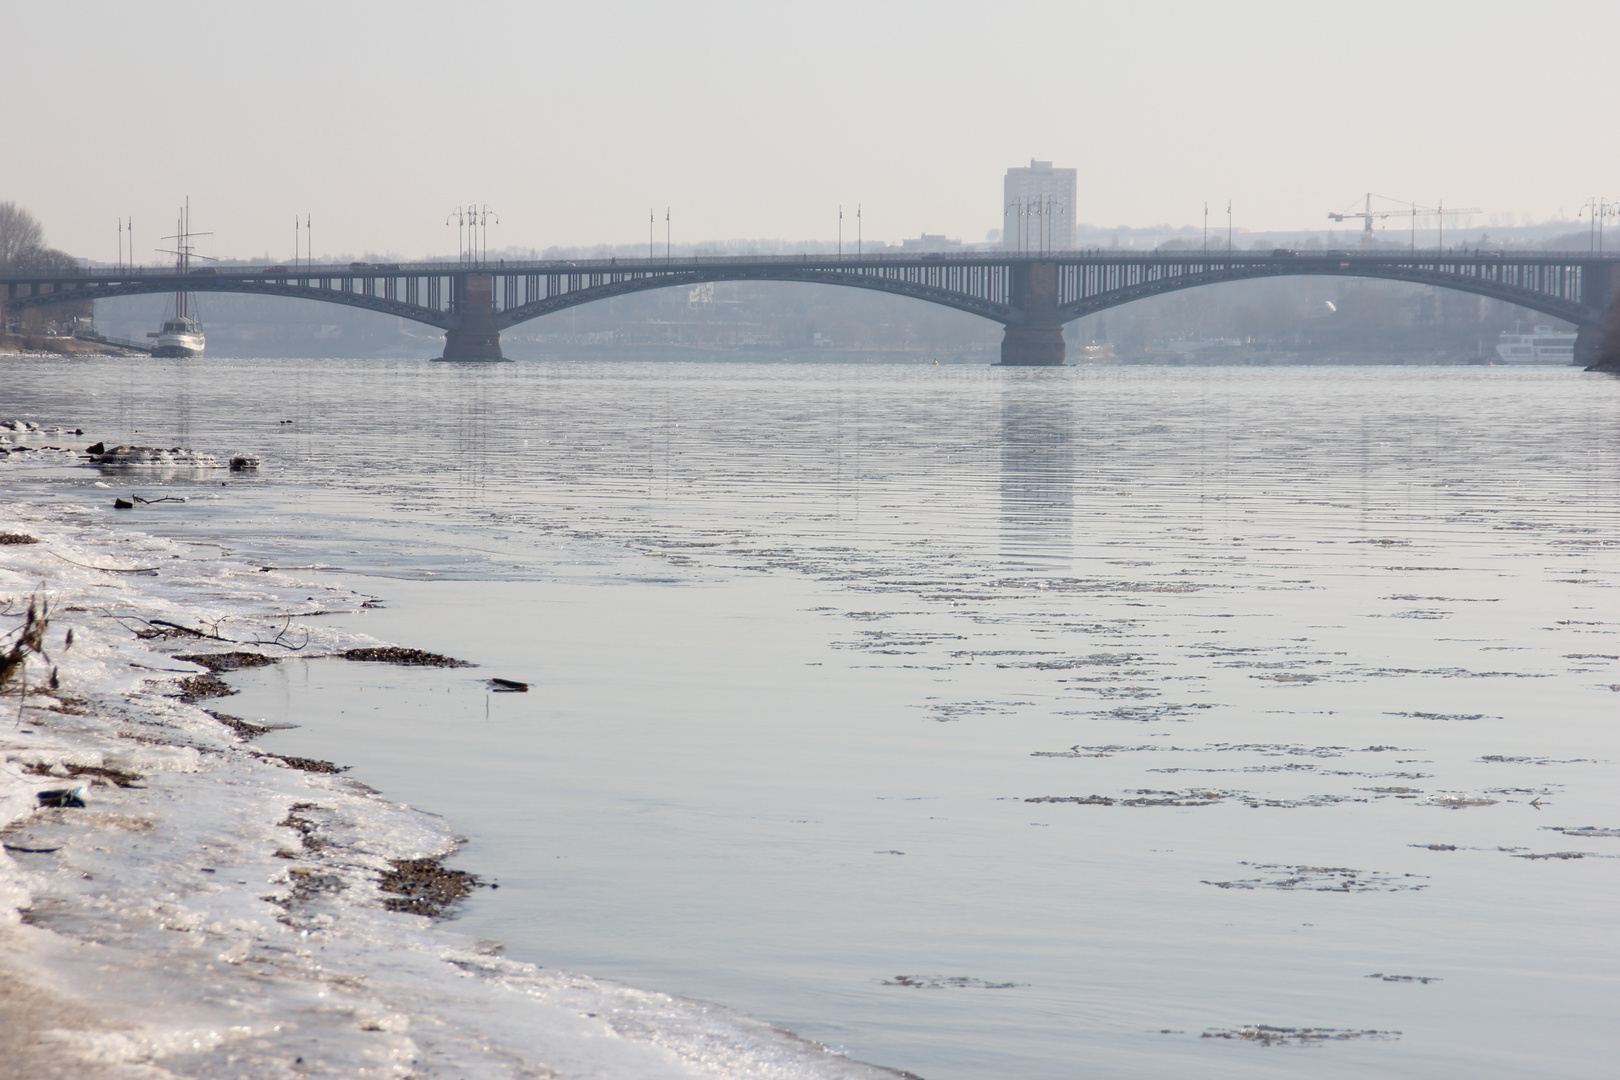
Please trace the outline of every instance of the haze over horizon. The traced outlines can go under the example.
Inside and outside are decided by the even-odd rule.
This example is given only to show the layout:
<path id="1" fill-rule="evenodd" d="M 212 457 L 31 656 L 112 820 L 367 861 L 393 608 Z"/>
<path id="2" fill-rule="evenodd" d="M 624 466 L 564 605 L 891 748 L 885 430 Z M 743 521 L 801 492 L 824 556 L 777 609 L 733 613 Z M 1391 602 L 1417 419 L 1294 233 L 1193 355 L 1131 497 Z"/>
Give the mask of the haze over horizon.
<path id="1" fill-rule="evenodd" d="M 41 219 L 51 245 L 100 262 L 116 258 L 119 218 L 135 218 L 137 260 L 149 263 L 187 195 L 209 255 L 291 258 L 295 216 L 313 219 L 316 253 L 455 254 L 455 207 L 490 205 L 489 249 L 646 243 L 651 208 L 659 246 L 668 206 L 675 243 L 732 238 L 832 238 L 841 204 L 848 242 L 859 203 L 866 238 L 891 242 L 929 232 L 978 242 L 1000 224 L 1002 174 L 1033 157 L 1080 169 L 1078 222 L 1102 225 L 1198 225 L 1207 199 L 1213 228 L 1232 199 L 1236 226 L 1253 230 L 1318 230 L 1366 190 L 1430 205 L 1475 206 L 1502 224 L 1574 219 L 1588 197 L 1620 197 L 1620 158 L 1593 109 L 1611 98 L 1601 59 L 1620 31 L 1620 5 L 1567 0 L 1529 9 L 1501 2 L 1333 5 L 1232 0 L 1222 5 L 1161 2 L 1132 5 L 922 3 L 485 5 L 476 14 L 409 0 L 393 3 L 284 3 L 269 9 L 175 1 L 76 9 L 14 6 L 2 19 L 18 48 L 7 66 L 14 92 L 0 192 Z"/>

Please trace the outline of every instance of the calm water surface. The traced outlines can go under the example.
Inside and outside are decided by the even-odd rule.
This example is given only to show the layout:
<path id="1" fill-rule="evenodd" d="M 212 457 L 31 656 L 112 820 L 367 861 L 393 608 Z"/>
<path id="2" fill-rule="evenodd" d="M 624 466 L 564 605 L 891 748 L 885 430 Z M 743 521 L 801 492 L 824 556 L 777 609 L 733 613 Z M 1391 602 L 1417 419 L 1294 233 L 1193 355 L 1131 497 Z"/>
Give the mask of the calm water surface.
<path id="1" fill-rule="evenodd" d="M 229 712 L 302 725 L 261 745 L 349 763 L 368 784 L 449 818 L 470 840 L 458 862 L 500 883 L 468 904 L 460 928 L 507 943 L 508 955 L 731 1005 L 862 1057 L 937 1079 L 1207 1076 L 1611 1076 L 1620 993 L 1620 785 L 1620 381 L 1570 370 L 1296 368 L 1019 370 L 840 366 L 8 360 L 0 413 L 83 427 L 90 438 L 261 454 L 260 477 L 111 477 L 57 467 L 5 479 L 11 492 L 103 502 L 126 492 L 188 495 L 119 519 L 263 565 L 320 567 L 386 602 L 349 627 L 477 662 L 478 670 L 422 671 L 300 660 L 240 675 Z M 530 694 L 489 694 L 489 675 L 530 681 Z"/>

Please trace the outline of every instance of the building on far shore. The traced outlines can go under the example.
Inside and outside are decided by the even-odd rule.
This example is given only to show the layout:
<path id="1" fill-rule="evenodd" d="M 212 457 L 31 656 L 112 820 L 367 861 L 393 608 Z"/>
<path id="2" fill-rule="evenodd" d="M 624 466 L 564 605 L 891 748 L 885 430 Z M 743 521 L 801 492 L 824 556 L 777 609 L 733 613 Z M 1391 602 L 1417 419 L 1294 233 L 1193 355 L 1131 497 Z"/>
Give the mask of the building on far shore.
<path id="1" fill-rule="evenodd" d="M 907 238 L 902 240 L 902 252 L 939 253 L 963 250 L 963 242 L 959 239 L 952 239 L 942 234 L 931 234 L 923 233 L 917 238 Z"/>
<path id="2" fill-rule="evenodd" d="M 1052 161 L 1039 161 L 1032 158 L 1028 167 L 1009 168 L 1005 176 L 1002 245 L 1005 250 L 1026 251 L 1072 250 L 1075 244 L 1075 214 L 1078 170 L 1071 168 L 1054 168 Z"/>

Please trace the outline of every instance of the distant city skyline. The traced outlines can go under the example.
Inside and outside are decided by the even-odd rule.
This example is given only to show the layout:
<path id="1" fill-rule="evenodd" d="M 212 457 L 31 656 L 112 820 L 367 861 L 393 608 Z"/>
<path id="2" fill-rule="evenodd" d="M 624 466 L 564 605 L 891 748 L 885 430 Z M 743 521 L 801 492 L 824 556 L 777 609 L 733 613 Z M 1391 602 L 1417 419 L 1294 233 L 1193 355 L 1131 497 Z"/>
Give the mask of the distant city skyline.
<path id="1" fill-rule="evenodd" d="M 1338 5 L 1236 0 L 1214 6 L 1161 0 L 1133 5 L 937 2 L 529 4 L 492 0 L 466 28 L 424 0 L 377 4 L 286 1 L 271 7 L 151 0 L 94 9 L 12 4 L 0 21 L 9 40 L 7 150 L 0 158 L 0 201 L 14 200 L 43 222 L 48 243 L 81 257 L 113 262 L 131 218 L 138 261 L 152 263 L 187 195 L 207 254 L 286 261 L 311 238 L 315 254 L 437 255 L 456 251 L 455 207 L 490 206 L 489 250 L 646 242 L 649 206 L 676 244 L 727 238 L 834 239 L 840 207 L 862 206 L 864 237 L 893 244 L 926 234 L 979 243 L 1004 222 L 1005 169 L 1032 158 L 1079 170 L 1078 225 L 1197 226 L 1204 206 L 1234 205 L 1237 230 L 1321 230 L 1370 190 L 1400 201 L 1484 208 L 1479 220 L 1574 220 L 1589 197 L 1620 197 L 1620 155 L 1590 104 L 1610 99 L 1606 44 L 1620 38 L 1620 5 L 1574 0 L 1537 5 L 1363 3 L 1351 22 Z M 1044 62 L 1031 62 L 1030 28 L 1038 26 Z"/>

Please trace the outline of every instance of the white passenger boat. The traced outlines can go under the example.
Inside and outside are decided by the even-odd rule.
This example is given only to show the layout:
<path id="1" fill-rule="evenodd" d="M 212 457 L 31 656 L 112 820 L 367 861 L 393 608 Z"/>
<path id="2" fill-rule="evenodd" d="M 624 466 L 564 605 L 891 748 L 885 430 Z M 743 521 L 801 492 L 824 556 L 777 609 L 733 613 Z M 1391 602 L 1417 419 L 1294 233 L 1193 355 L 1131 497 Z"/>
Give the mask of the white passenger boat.
<path id="1" fill-rule="evenodd" d="M 199 322 L 185 313 L 189 294 L 179 293 L 177 297 L 177 306 L 181 314 L 164 322 L 160 331 L 147 333 L 153 340 L 152 356 L 157 358 L 170 357 L 193 357 L 202 355 L 205 345 L 205 337 Z"/>
<path id="2" fill-rule="evenodd" d="M 1513 332 L 1501 332 L 1496 349 L 1499 363 L 1510 364 L 1570 364 L 1574 362 L 1574 347 L 1577 336 L 1576 332 L 1555 330 L 1551 327 L 1541 326 L 1529 333 Z"/>
<path id="3" fill-rule="evenodd" d="M 152 356 L 158 359 L 202 356 L 205 346 L 205 339 L 200 322 L 193 313 L 190 294 L 182 290 L 175 293 L 173 316 L 165 320 L 160 331 L 146 333 L 153 341 Z M 189 197 L 178 221 L 177 235 L 164 238 L 176 240 L 176 248 L 167 252 L 176 256 L 175 274 L 182 276 L 189 274 L 194 251 L 189 224 Z"/>

